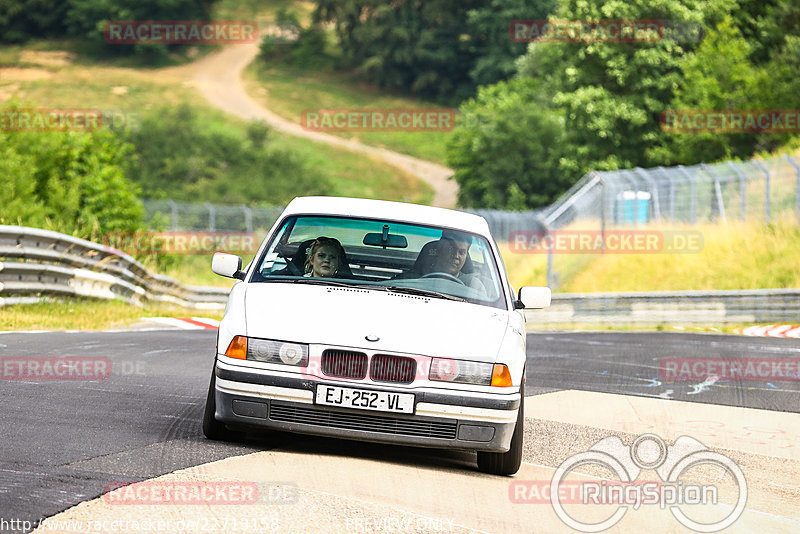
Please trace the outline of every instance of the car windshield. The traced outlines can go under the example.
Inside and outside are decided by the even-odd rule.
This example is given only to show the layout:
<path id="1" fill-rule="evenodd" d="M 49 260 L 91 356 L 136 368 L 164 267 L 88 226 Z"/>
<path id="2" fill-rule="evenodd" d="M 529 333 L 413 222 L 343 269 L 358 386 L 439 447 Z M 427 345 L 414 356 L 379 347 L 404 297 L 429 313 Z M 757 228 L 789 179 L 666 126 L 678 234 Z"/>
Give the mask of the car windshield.
<path id="1" fill-rule="evenodd" d="M 291 216 L 284 221 L 261 256 L 255 262 L 251 282 L 291 281 L 297 283 L 345 284 L 373 288 L 377 290 L 404 292 L 489 306 L 503 309 L 507 307 L 497 264 L 488 240 L 481 236 L 464 231 L 384 220 L 323 216 Z"/>

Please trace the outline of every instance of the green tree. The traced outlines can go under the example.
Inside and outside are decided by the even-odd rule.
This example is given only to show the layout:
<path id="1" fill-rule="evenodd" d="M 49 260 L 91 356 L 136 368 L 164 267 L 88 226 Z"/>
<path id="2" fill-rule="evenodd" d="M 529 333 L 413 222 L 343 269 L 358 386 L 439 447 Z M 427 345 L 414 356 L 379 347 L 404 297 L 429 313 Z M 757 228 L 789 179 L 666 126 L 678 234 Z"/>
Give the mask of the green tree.
<path id="1" fill-rule="evenodd" d="M 577 43 L 548 43 L 534 44 L 529 52 L 520 62 L 520 75 L 534 77 L 549 76 L 548 86 L 553 95 L 553 106 L 564 110 L 566 139 L 561 160 L 563 170 L 571 174 L 574 180 L 590 170 L 604 170 L 653 164 L 651 149 L 663 142 L 664 135 L 659 126 L 660 115 L 667 108 L 682 78 L 681 63 L 683 56 L 696 48 L 699 44 L 681 32 L 670 30 L 663 38 L 651 43 L 619 43 L 611 42 Z M 696 0 L 663 0 L 656 2 L 637 0 L 625 3 L 609 0 L 590 1 L 564 0 L 557 11 L 557 18 L 584 20 L 623 19 L 628 20 L 657 19 L 670 21 L 670 28 L 679 28 L 706 23 L 706 18 L 717 18 L 721 10 L 719 3 Z"/>
<path id="2" fill-rule="evenodd" d="M 10 132 L 0 137 L 1 171 L 4 177 L 1 189 L 5 201 L 0 217 L 26 225 L 41 226 L 86 238 L 97 238 L 109 232 L 134 231 L 142 228 L 143 208 L 138 197 L 139 191 L 125 176 L 123 164 L 133 148 L 105 130 L 94 132 Z"/>
<path id="3" fill-rule="evenodd" d="M 516 43 L 509 36 L 509 24 L 516 20 L 544 20 L 552 13 L 557 4 L 557 0 L 492 0 L 480 7 L 467 12 L 466 32 L 470 37 L 476 52 L 475 63 L 470 67 L 469 76 L 476 86 L 492 84 L 509 78 L 516 73 L 515 60 L 526 52 L 526 43 Z"/>
<path id="4" fill-rule="evenodd" d="M 4 176 L 0 183 L 0 198 L 4 199 L 0 213 L 0 224 L 17 224 L 38 227 L 45 225 L 45 206 L 35 193 L 35 182 L 34 177 L 36 169 L 35 161 L 32 156 L 24 156 L 18 153 L 5 136 L 0 131 L 0 176 Z"/>
<path id="5" fill-rule="evenodd" d="M 33 37 L 42 38 L 62 35 L 65 31 L 63 20 L 68 4 L 62 0 L 0 0 L 0 42 L 11 43 L 23 42 Z"/>
<path id="6" fill-rule="evenodd" d="M 186 20 L 210 20 L 212 13 L 212 6 L 218 0 L 69 0 L 64 22 L 69 33 L 86 39 L 95 45 L 94 50 L 99 52 L 121 54 L 135 54 L 146 60 L 155 62 L 163 60 L 169 51 L 185 50 L 185 46 L 181 45 L 147 44 L 105 44 L 103 31 L 107 21 L 132 20 L 163 20 L 167 21 Z"/>
<path id="7" fill-rule="evenodd" d="M 703 42 L 696 52 L 687 55 L 680 65 L 683 76 L 670 107 L 677 110 L 716 110 L 761 109 L 769 104 L 769 98 L 764 92 L 769 83 L 765 71 L 752 65 L 749 59 L 752 48 L 730 18 L 726 18 L 713 30 L 708 32 Z M 659 158 L 669 164 L 688 164 L 734 158 L 746 158 L 752 155 L 758 144 L 759 138 L 757 134 L 729 133 L 672 133 L 666 141 L 666 152 Z"/>
<path id="8" fill-rule="evenodd" d="M 447 151 L 448 163 L 455 169 L 455 178 L 459 185 L 458 205 L 469 207 L 482 207 L 496 209 L 518 209 L 548 205 L 570 184 L 567 176 L 560 171 L 559 156 L 564 134 L 563 123 L 557 114 L 548 108 L 549 101 L 542 90 L 540 81 L 526 78 L 503 82 L 479 89 L 477 97 L 463 104 L 457 126 L 448 142 Z"/>
<path id="9" fill-rule="evenodd" d="M 477 55 L 475 44 L 465 30 L 469 12 L 482 6 L 483 2 L 476 0 L 399 0 L 389 3 L 378 0 L 318 0 L 314 18 L 318 22 L 334 22 L 344 65 L 357 68 L 371 81 L 381 87 L 394 88 L 446 103 L 458 102 L 474 93 L 474 85 L 470 78 L 470 71 Z"/>

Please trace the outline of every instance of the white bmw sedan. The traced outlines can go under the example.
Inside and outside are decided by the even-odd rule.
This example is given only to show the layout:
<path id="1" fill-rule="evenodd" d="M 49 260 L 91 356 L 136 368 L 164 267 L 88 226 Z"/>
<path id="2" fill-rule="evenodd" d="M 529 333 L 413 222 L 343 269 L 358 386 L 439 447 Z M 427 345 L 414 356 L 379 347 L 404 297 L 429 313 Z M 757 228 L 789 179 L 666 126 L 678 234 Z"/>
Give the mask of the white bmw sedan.
<path id="1" fill-rule="evenodd" d="M 522 287 L 516 295 L 510 286 L 498 250 L 483 217 L 445 209 L 386 201 L 325 197 L 306 197 L 293 199 L 276 222 L 245 272 L 240 257 L 217 252 L 211 265 L 215 273 L 240 280 L 232 288 L 218 334 L 216 359 L 204 412 L 203 433 L 210 439 L 232 439 L 236 430 L 260 428 L 378 442 L 476 451 L 480 471 L 508 476 L 518 471 L 522 455 L 526 345 L 524 308 L 544 308 L 550 304 L 549 287 Z"/>

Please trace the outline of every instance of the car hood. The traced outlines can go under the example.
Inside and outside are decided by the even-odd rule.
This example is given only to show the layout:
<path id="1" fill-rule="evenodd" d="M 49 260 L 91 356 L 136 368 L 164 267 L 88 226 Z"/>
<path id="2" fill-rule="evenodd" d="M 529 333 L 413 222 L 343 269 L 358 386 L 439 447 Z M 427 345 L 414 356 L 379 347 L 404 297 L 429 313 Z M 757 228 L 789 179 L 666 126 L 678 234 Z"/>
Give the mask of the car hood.
<path id="1" fill-rule="evenodd" d="M 509 323 L 507 312 L 495 308 L 437 298 L 422 297 L 386 291 L 342 287 L 279 283 L 248 284 L 245 296 L 246 327 L 248 336 L 253 337 L 350 347 L 442 357 L 453 357 L 494 363 Z M 367 336 L 380 338 L 376 341 L 366 341 Z"/>

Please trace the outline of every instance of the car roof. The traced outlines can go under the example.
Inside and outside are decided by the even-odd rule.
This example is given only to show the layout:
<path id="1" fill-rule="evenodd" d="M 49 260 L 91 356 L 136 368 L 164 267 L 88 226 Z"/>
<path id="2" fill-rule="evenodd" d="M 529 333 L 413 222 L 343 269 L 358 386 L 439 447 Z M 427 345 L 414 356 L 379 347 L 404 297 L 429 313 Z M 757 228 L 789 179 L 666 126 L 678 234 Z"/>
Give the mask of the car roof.
<path id="1" fill-rule="evenodd" d="M 283 212 L 284 215 L 304 214 L 325 215 L 341 215 L 380 219 L 386 219 L 412 223 L 441 226 L 450 228 L 463 230 L 488 237 L 490 236 L 488 224 L 483 217 L 460 211 L 442 208 L 408 203 L 357 198 L 317 196 L 297 197 L 290 202 Z"/>

